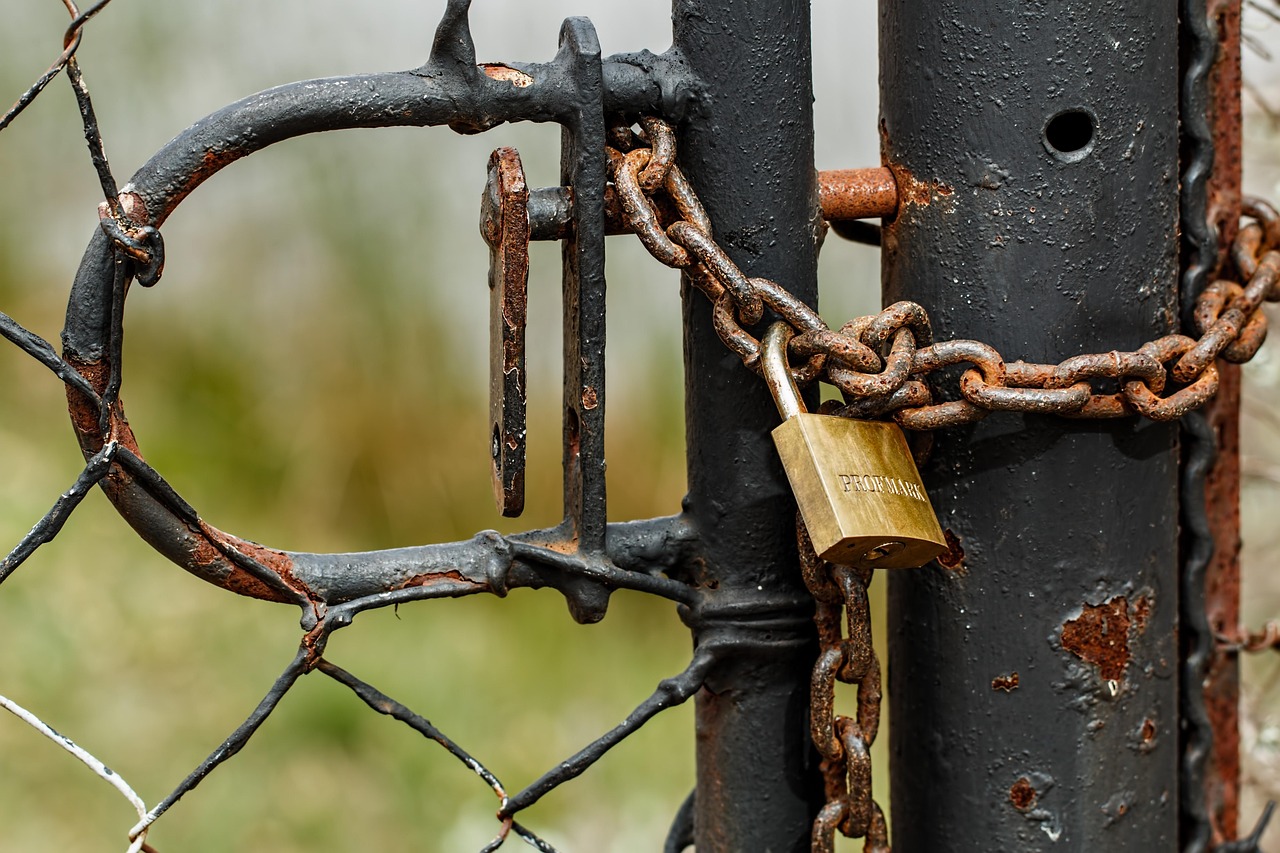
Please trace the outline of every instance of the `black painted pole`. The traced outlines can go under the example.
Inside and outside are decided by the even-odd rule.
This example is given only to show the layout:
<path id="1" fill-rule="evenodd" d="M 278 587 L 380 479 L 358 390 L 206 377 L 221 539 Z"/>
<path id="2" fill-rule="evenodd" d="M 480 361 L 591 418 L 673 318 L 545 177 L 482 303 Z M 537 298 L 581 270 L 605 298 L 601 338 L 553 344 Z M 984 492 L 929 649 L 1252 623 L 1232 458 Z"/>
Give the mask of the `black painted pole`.
<path id="1" fill-rule="evenodd" d="M 976 425 L 942 430 L 924 478 L 944 526 L 956 534 L 965 554 L 963 568 L 901 571 L 890 577 L 890 679 L 894 851 L 1173 851 L 1177 842 L 1177 428 L 1130 418 L 1097 422 L 997 413 Z M 1007 358 L 1054 363 L 1077 353 L 1128 350 L 1173 329 L 1177 319 L 1178 63 L 1176 4 L 1083 0 L 1069 4 L 998 0 L 880 0 L 881 109 L 884 156 L 906 191 L 898 218 L 884 230 L 885 300 L 914 299 L 930 311 L 938 338 L 975 338 L 994 344 Z"/>
<path id="2" fill-rule="evenodd" d="M 696 848 L 699 853 L 808 850 L 810 825 L 821 804 L 821 784 L 807 726 L 809 676 L 817 651 L 811 602 L 799 575 L 795 544 L 794 503 L 769 435 L 779 416 L 766 388 L 716 336 L 707 299 L 685 284 L 684 301 L 689 511 L 704 544 L 701 585 L 710 592 L 693 625 L 696 645 L 732 644 L 696 700 L 698 777 L 695 810 Z M 813 152 L 809 1 L 802 0 L 674 0 L 674 46 L 703 87 L 703 97 L 679 129 L 681 165 L 710 214 L 717 240 L 748 275 L 770 277 L 810 304 L 816 304 L 817 191 Z"/>

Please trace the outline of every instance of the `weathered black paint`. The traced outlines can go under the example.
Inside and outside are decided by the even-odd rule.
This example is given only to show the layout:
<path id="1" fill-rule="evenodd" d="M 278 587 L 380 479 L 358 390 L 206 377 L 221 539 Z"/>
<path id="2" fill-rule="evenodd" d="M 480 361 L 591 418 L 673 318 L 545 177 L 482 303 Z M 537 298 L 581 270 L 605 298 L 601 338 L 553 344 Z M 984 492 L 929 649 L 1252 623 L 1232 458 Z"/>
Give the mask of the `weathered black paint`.
<path id="1" fill-rule="evenodd" d="M 973 426 L 942 431 L 924 477 L 943 524 L 957 535 L 967 557 L 959 572 L 933 566 L 890 576 L 893 848 L 901 853 L 947 850 L 1173 850 L 1177 842 L 1177 428 L 1133 419 L 1087 423 L 1045 417 L 997 414 Z M 929 309 L 938 338 L 980 338 L 1013 358 L 1053 363 L 1080 352 L 1131 350 L 1177 323 L 1178 61 L 1175 5 L 1088 0 L 1068 5 L 1016 0 L 881 0 L 882 146 L 905 194 L 898 218 L 884 229 L 885 299 L 912 299 Z M 1112 689 L 1096 667 L 1062 648 L 1063 625 L 1091 606 L 1119 597 L 1152 605 L 1144 630 L 1128 631 L 1131 659 Z M 1051 118 L 1069 109 L 1086 113 L 1096 127 L 1088 147 L 1054 152 L 1043 133 Z M 1018 672 L 1016 689 L 994 689 L 992 680 Z"/>
<path id="2" fill-rule="evenodd" d="M 794 503 L 768 432 L 778 423 L 778 412 L 761 380 L 747 371 L 714 333 L 708 300 L 686 284 L 684 290 L 686 425 L 689 456 L 687 510 L 703 542 L 700 582 L 715 585 L 694 621 L 696 645 L 731 643 L 697 700 L 698 773 L 694 825 L 698 853 L 721 851 L 797 851 L 809 848 L 809 826 L 822 800 L 816 758 L 807 731 L 808 678 L 816 652 L 811 603 L 799 576 L 795 546 Z M 771 277 L 810 304 L 816 304 L 816 233 L 818 209 L 813 149 L 809 3 L 805 0 L 678 0 L 673 4 L 674 50 L 702 85 L 702 96 L 679 129 L 681 164 L 715 224 L 715 238 L 748 275 Z"/>

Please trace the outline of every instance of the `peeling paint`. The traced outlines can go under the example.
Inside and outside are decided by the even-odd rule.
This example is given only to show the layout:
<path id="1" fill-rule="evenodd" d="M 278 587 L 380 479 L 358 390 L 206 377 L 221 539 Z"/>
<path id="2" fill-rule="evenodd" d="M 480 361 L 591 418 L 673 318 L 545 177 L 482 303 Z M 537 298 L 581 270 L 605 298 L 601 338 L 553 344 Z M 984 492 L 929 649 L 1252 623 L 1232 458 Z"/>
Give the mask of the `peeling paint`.
<path id="1" fill-rule="evenodd" d="M 993 690 L 1001 690 L 1005 692 L 1010 693 L 1017 689 L 1019 685 L 1019 675 L 1016 671 L 1006 675 L 998 676 L 992 680 L 991 686 Z"/>
<path id="2" fill-rule="evenodd" d="M 1109 683 L 1113 697 L 1118 691 L 1118 682 L 1122 680 L 1131 658 L 1129 642 L 1132 623 L 1127 598 L 1118 596 L 1098 605 L 1085 605 L 1080 615 L 1063 623 L 1061 637 L 1062 647 L 1086 662 L 1098 667 L 1100 678 Z"/>
<path id="3" fill-rule="evenodd" d="M 945 203 L 944 212 L 954 212 L 956 205 L 954 188 L 940 181 L 918 179 L 904 167 L 891 165 L 897 183 L 898 193 L 899 212 L 908 207 L 914 206 L 921 207 L 928 206 L 936 202 Z"/>
<path id="4" fill-rule="evenodd" d="M 522 71 L 500 63 L 486 63 L 479 66 L 485 75 L 494 80 L 507 82 L 518 88 L 527 88 L 535 82 L 533 77 Z"/>

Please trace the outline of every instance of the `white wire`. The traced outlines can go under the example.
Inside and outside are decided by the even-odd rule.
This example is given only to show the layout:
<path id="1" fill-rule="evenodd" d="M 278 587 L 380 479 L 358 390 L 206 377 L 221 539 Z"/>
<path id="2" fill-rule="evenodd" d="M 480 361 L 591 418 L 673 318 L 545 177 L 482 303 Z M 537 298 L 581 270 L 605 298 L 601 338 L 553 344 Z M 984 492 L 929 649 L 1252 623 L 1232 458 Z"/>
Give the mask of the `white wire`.
<path id="1" fill-rule="evenodd" d="M 106 781 L 126 798 L 135 809 L 140 817 L 145 819 L 147 812 L 145 804 L 132 788 L 116 773 L 108 768 L 99 760 L 65 736 L 55 731 L 36 716 L 8 698 L 0 694 L 0 706 L 7 710 L 73 755 L 100 777 Z M 147 829 L 143 828 L 127 849 L 126 853 L 139 853 L 145 841 Z"/>

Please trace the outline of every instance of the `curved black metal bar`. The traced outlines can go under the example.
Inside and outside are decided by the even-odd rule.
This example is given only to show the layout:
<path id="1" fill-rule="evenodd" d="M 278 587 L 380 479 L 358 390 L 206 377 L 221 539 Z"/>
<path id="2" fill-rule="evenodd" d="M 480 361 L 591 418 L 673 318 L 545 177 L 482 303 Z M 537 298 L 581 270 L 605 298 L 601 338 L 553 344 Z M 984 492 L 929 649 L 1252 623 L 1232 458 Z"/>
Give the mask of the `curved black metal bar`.
<path id="1" fill-rule="evenodd" d="M 427 64 L 414 70 L 309 80 L 257 93 L 203 118 L 163 147 L 120 190 L 118 208 L 125 221 L 112 220 L 92 236 L 74 281 L 63 332 L 63 362 L 78 371 L 68 389 L 72 418 L 86 459 L 94 459 L 109 441 L 120 443 L 102 487 L 115 506 L 140 536 L 170 560 L 209 582 L 246 595 L 304 606 L 304 623 L 314 624 L 329 606 L 346 602 L 349 613 L 421 598 L 488 592 L 504 594 L 508 585 L 573 587 L 572 575 L 610 589 L 629 586 L 689 604 L 692 593 L 676 580 L 656 576 L 667 566 L 629 571 L 598 557 L 567 558 L 556 549 L 555 535 L 528 534 L 510 541 L 488 531 L 468 541 L 362 554 L 313 554 L 276 551 L 211 528 L 142 458 L 116 395 L 121 373 L 121 324 L 128 274 L 147 265 L 136 256 L 126 264 L 122 242 L 156 230 L 190 192 L 227 165 L 262 148 L 300 135 L 347 128 L 445 125 L 464 133 L 479 132 L 508 121 L 557 122 L 567 126 L 582 121 L 580 37 L 591 25 L 580 20 L 565 21 L 559 54 L 549 63 L 477 66 L 467 19 L 469 0 L 449 0 Z M 690 101 L 691 79 L 676 57 L 643 53 L 609 59 L 607 108 L 622 112 L 655 110 L 660 103 L 678 114 Z M 622 537 L 633 564 L 645 562 L 636 555 L 692 534 L 687 525 L 680 532 L 650 527 Z M 630 546 L 652 535 L 660 540 L 636 550 Z M 518 577 L 508 577 L 513 565 L 523 568 Z M 151 274 L 158 277 L 158 262 L 152 258 Z M 595 75 L 602 73 L 597 51 Z"/>
<path id="2" fill-rule="evenodd" d="M 694 844 L 695 838 L 695 829 L 694 824 L 696 800 L 696 789 L 691 791 L 678 810 L 674 818 L 664 843 L 663 853 L 682 853 Z"/>
<path id="3" fill-rule="evenodd" d="M 1183 326 L 1192 328 L 1194 307 L 1218 261 L 1219 235 L 1208 214 L 1208 182 L 1213 172 L 1215 149 L 1212 129 L 1209 124 L 1209 76 L 1217 56 L 1218 48 L 1217 24 L 1209 13 L 1206 0 L 1182 0 L 1180 22 L 1186 34 L 1184 41 L 1189 47 L 1181 84 L 1181 118 L 1183 142 L 1186 152 L 1180 190 L 1180 217 L 1184 247 L 1185 265 L 1180 282 L 1180 304 Z"/>
<path id="4" fill-rule="evenodd" d="M 1211 830 L 1203 784 L 1205 769 L 1213 744 L 1213 732 L 1201 687 L 1212 652 L 1213 633 L 1203 603 L 1205 577 L 1215 546 L 1205 507 L 1205 481 L 1217 455 L 1216 436 L 1204 413 L 1192 412 L 1181 420 L 1184 451 L 1181 481 L 1181 519 L 1185 532 L 1185 546 L 1180 584 L 1181 611 L 1179 628 L 1182 658 L 1180 716 L 1183 722 L 1180 791 L 1181 849 L 1186 853 L 1205 853 L 1211 843 Z"/>
<path id="5" fill-rule="evenodd" d="M 661 711 L 685 702 L 702 687 L 708 674 L 721 657 L 722 651 L 712 643 L 697 650 L 690 664 L 682 673 L 661 681 L 654 693 L 632 711 L 624 721 L 554 768 L 505 802 L 498 813 L 500 817 L 510 817 L 532 806 L 553 789 L 583 773 L 613 747 L 637 731 L 650 719 Z"/>
<path id="6" fill-rule="evenodd" d="M 1205 578 L 1216 547 L 1206 508 L 1206 479 L 1217 455 L 1217 437 L 1205 414 L 1195 411 L 1181 420 L 1183 452 L 1179 506 L 1184 533 L 1181 560 L 1179 610 L 1181 673 L 1179 688 L 1181 757 L 1179 785 L 1180 849 L 1188 853 L 1205 853 L 1212 843 L 1212 829 L 1205 787 L 1206 769 L 1213 750 L 1214 736 L 1203 689 L 1213 653 L 1213 639 L 1205 604 Z M 1214 134 L 1209 119 L 1210 77 L 1219 49 L 1219 32 L 1206 0 L 1180 0 L 1180 22 L 1184 54 L 1180 99 L 1181 136 L 1184 153 L 1181 173 L 1180 203 L 1183 267 L 1179 283 L 1182 326 L 1193 328 L 1193 309 L 1219 259 L 1219 233 L 1208 212 L 1208 193 L 1215 162 Z"/>

